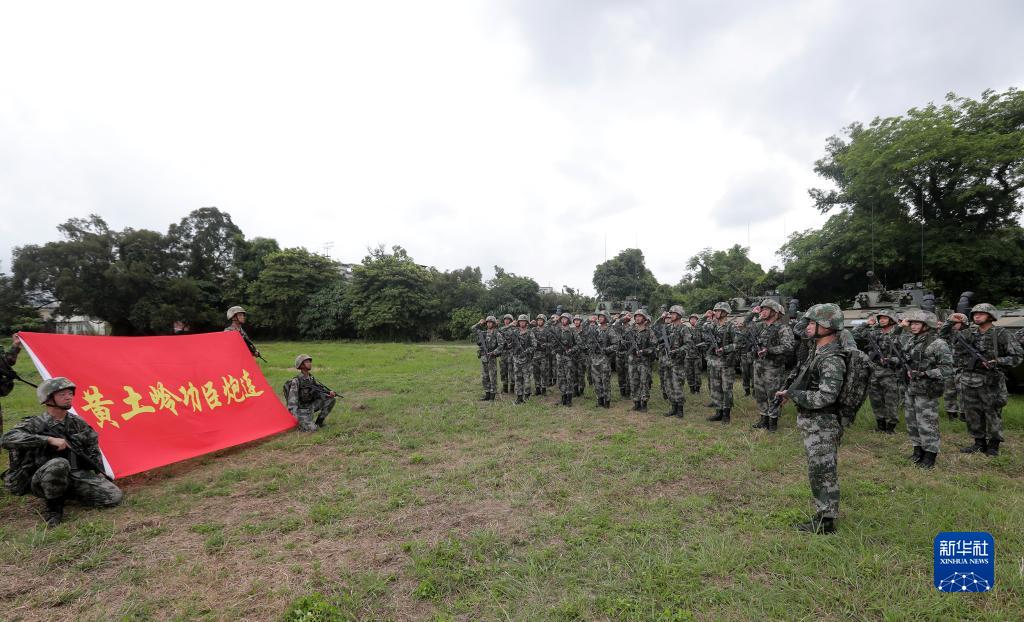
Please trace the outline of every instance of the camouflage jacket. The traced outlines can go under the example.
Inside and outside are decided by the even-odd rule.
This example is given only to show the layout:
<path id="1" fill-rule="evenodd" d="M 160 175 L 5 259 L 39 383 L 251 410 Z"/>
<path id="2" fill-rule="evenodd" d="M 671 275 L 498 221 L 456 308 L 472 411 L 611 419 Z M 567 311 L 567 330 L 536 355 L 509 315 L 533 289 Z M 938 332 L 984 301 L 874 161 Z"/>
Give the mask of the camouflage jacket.
<path id="1" fill-rule="evenodd" d="M 472 328 L 475 331 L 477 344 L 480 349 L 478 355 L 482 358 L 488 355 L 497 356 L 501 354 L 505 348 L 505 339 L 501 332 L 497 329 L 489 330 L 481 328 L 479 324 L 474 324 Z"/>
<path id="2" fill-rule="evenodd" d="M 761 360 L 771 365 L 778 366 L 784 366 L 788 358 L 794 351 L 796 347 L 796 341 L 792 331 L 788 324 L 782 321 L 777 321 L 771 324 L 761 322 L 753 326 L 752 335 L 755 352 L 762 350 L 768 350 Z"/>
<path id="3" fill-rule="evenodd" d="M 958 370 L 982 374 L 989 373 L 999 373 L 999 367 L 1011 368 L 1020 364 L 1024 358 L 1024 352 L 1021 347 L 1005 328 L 993 326 L 983 333 L 976 325 L 960 331 L 953 331 L 951 323 L 947 322 L 940 327 L 939 334 L 951 345 L 953 366 Z M 990 369 L 985 368 L 971 351 L 971 347 L 980 352 L 986 361 L 995 359 L 997 367 Z"/>
<path id="4" fill-rule="evenodd" d="M 330 390 L 316 380 L 312 374 L 306 375 L 301 373 L 286 382 L 286 408 L 294 414 L 298 408 L 304 408 L 309 407 L 321 397 L 328 397 Z"/>
<path id="5" fill-rule="evenodd" d="M 225 328 L 223 332 L 237 332 L 242 336 L 243 340 L 253 356 L 255 356 L 257 352 L 255 345 L 252 341 L 247 333 L 241 325 L 236 326 L 233 324 Z"/>
<path id="6" fill-rule="evenodd" d="M 670 350 L 670 356 L 675 364 L 684 362 L 687 356 L 691 356 L 694 349 L 695 341 L 693 335 L 693 331 L 688 323 L 683 322 L 670 327 L 670 336 L 669 340 Z"/>
<path id="7" fill-rule="evenodd" d="M 788 391 L 788 396 L 796 406 L 800 415 L 822 414 L 838 414 L 838 400 L 846 374 L 846 364 L 838 339 L 820 348 L 812 351 L 796 373 L 796 377 Z"/>
<path id="8" fill-rule="evenodd" d="M 727 319 L 721 324 L 715 321 L 708 321 L 703 326 L 703 340 L 707 346 L 707 357 L 723 358 L 730 362 L 734 360 L 733 354 L 737 349 L 736 329 L 732 322 Z M 715 351 L 717 341 L 717 347 L 722 348 L 723 353 L 718 355 Z"/>
<path id="9" fill-rule="evenodd" d="M 12 494 L 21 495 L 29 492 L 31 478 L 37 469 L 51 459 L 62 456 L 71 462 L 73 470 L 92 470 L 84 464 L 80 464 L 77 456 L 69 450 L 59 452 L 48 443 L 47 437 L 64 438 L 77 444 L 95 465 L 102 466 L 102 459 L 99 450 L 97 433 L 82 419 L 68 411 L 63 421 L 56 421 L 47 411 L 40 415 L 25 418 L 0 438 L 0 445 L 10 453 L 10 466 L 4 477 L 4 484 Z"/>
<path id="10" fill-rule="evenodd" d="M 905 353 L 910 364 L 910 370 L 912 377 L 908 383 L 908 392 L 917 395 L 926 395 L 930 397 L 938 397 L 942 395 L 946 378 L 952 376 L 953 371 L 951 350 L 947 342 L 938 336 L 934 330 L 929 330 L 913 336 Z"/>
<path id="11" fill-rule="evenodd" d="M 645 327 L 643 330 L 633 329 L 631 336 L 632 338 L 630 345 L 631 350 L 630 355 L 633 360 L 639 360 L 652 361 L 656 356 L 660 348 L 658 337 L 652 329 Z"/>
<path id="12" fill-rule="evenodd" d="M 615 356 L 618 350 L 620 340 L 620 336 L 616 331 L 606 325 L 604 328 L 599 327 L 589 332 L 586 343 L 587 349 L 591 356 Z"/>
<path id="13" fill-rule="evenodd" d="M 576 329 L 571 325 L 560 327 L 556 336 L 555 347 L 555 351 L 557 355 L 566 356 L 574 356 L 576 352 L 581 346 Z"/>
<path id="14" fill-rule="evenodd" d="M 534 332 L 531 330 L 522 331 L 517 328 L 505 334 L 506 344 L 506 351 L 510 353 L 514 358 L 522 361 L 532 359 L 537 346 L 537 338 Z"/>
<path id="15" fill-rule="evenodd" d="M 899 366 L 899 360 L 897 350 L 899 342 L 898 338 L 900 334 L 898 327 L 893 327 L 888 332 L 879 327 L 875 327 L 858 332 L 862 337 L 862 349 L 868 356 L 871 362 L 874 375 L 893 370 Z"/>
<path id="16" fill-rule="evenodd" d="M 547 323 L 542 327 L 535 326 L 531 329 L 535 342 L 534 358 L 540 358 L 546 357 L 549 351 L 553 348 L 552 341 L 554 337 Z"/>
<path id="17" fill-rule="evenodd" d="M 632 322 L 626 323 L 619 318 L 615 319 L 611 325 L 611 329 L 616 332 L 619 338 L 618 343 L 618 350 L 617 354 L 624 354 L 628 351 L 630 342 L 629 337 L 627 337 L 627 332 L 633 330 L 633 326 Z"/>

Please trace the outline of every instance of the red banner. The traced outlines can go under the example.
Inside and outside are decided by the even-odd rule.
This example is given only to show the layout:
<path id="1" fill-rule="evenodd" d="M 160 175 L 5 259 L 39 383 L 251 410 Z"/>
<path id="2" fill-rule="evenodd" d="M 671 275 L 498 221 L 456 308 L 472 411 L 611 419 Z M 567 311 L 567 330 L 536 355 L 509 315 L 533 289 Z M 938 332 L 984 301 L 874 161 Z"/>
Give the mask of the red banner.
<path id="1" fill-rule="evenodd" d="M 43 378 L 66 376 L 77 385 L 72 409 L 96 430 L 108 475 L 122 477 L 253 440 L 294 427 L 296 422 L 267 382 L 240 335 L 235 332 L 159 337 L 109 337 L 21 333 L 21 340 Z"/>

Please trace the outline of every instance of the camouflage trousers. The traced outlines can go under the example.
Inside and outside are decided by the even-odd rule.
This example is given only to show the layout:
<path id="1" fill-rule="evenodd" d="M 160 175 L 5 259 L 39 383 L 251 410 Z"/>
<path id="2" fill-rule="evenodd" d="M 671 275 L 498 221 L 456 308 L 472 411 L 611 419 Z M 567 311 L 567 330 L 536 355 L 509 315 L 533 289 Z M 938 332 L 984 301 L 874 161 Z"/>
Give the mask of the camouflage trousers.
<path id="1" fill-rule="evenodd" d="M 665 384 L 663 388 L 669 402 L 682 404 L 685 403 L 685 398 L 686 380 L 684 370 L 683 362 L 667 361 L 663 361 L 662 366 L 664 369 Z"/>
<path id="2" fill-rule="evenodd" d="M 542 353 L 534 356 L 532 367 L 535 389 L 541 389 L 549 386 L 549 379 L 550 373 L 548 353 Z"/>
<path id="3" fill-rule="evenodd" d="M 945 380 L 943 399 L 944 409 L 947 414 L 958 414 L 961 410 L 960 404 L 959 389 L 956 377 L 952 376 Z"/>
<path id="4" fill-rule="evenodd" d="M 589 365 L 587 356 L 579 355 L 574 359 L 574 372 L 573 376 L 575 388 L 580 391 L 584 390 L 586 386 L 586 381 L 587 369 Z"/>
<path id="5" fill-rule="evenodd" d="M 962 410 L 966 417 L 968 430 L 973 438 L 1003 441 L 1002 409 L 1009 400 L 1004 375 L 997 373 L 986 373 L 964 372 L 958 378 Z"/>
<path id="6" fill-rule="evenodd" d="M 686 379 L 692 391 L 699 391 L 701 384 L 701 374 L 700 357 L 687 354 L 684 365 Z"/>
<path id="7" fill-rule="evenodd" d="M 298 422 L 300 430 L 306 432 L 313 432 L 317 430 L 319 425 L 322 425 L 324 421 L 336 404 L 336 398 L 326 397 L 321 396 L 317 398 L 312 402 L 308 404 L 302 404 L 297 407 L 293 415 Z"/>
<path id="8" fill-rule="evenodd" d="M 742 385 L 746 393 L 754 389 L 754 359 L 748 354 L 743 354 L 740 359 L 740 368 L 742 379 Z"/>
<path id="9" fill-rule="evenodd" d="M 709 356 L 707 360 L 709 383 L 712 402 L 720 409 L 733 407 L 733 388 L 735 377 L 735 369 L 729 360 L 716 356 Z"/>
<path id="10" fill-rule="evenodd" d="M 644 401 L 649 400 L 652 383 L 652 375 L 651 362 L 645 358 L 635 357 L 630 360 L 629 364 L 630 386 L 631 396 L 634 401 Z"/>
<path id="11" fill-rule="evenodd" d="M 808 476 L 816 512 L 819 516 L 836 518 L 839 510 L 840 495 L 837 466 L 838 450 L 842 435 L 842 428 L 836 415 L 829 413 L 815 413 L 813 414 L 799 414 L 796 423 L 802 435 L 808 463 Z"/>
<path id="12" fill-rule="evenodd" d="M 898 411 L 901 393 L 894 371 L 878 366 L 872 366 L 872 371 L 868 383 L 868 397 L 876 420 L 883 420 L 892 424 L 898 423 L 899 419 Z"/>
<path id="13" fill-rule="evenodd" d="M 512 356 L 508 354 L 498 356 L 499 360 L 500 378 L 503 391 L 507 391 L 512 384 L 512 373 L 513 371 Z"/>
<path id="14" fill-rule="evenodd" d="M 121 503 L 124 494 L 116 485 L 98 474 L 81 470 L 73 470 L 68 460 L 64 458 L 53 458 L 45 463 L 36 470 L 31 479 L 30 488 L 33 494 L 44 499 L 56 499 L 62 497 L 74 499 L 84 505 L 93 506 L 115 506 Z"/>
<path id="15" fill-rule="evenodd" d="M 629 389 L 631 384 L 629 365 L 626 352 L 620 352 L 615 355 L 616 359 L 616 368 L 618 379 L 618 383 L 620 390 Z"/>
<path id="16" fill-rule="evenodd" d="M 481 377 L 483 388 L 486 393 L 497 393 L 497 367 L 498 365 L 496 357 L 488 356 L 481 356 L 480 359 L 482 367 L 481 372 Z"/>
<path id="17" fill-rule="evenodd" d="M 930 397 L 924 394 L 905 392 L 905 418 L 910 439 L 913 445 L 920 447 L 925 451 L 938 453 L 940 444 L 938 407 L 938 397 Z"/>
<path id="18" fill-rule="evenodd" d="M 782 388 L 786 377 L 786 372 L 784 364 L 776 364 L 766 359 L 757 359 L 752 363 L 753 373 L 753 394 L 760 414 L 775 418 L 779 417 L 779 410 L 770 413 L 770 404 L 774 398 L 774 394 Z"/>
<path id="19" fill-rule="evenodd" d="M 570 354 L 557 354 L 556 359 L 556 365 L 557 383 L 559 390 L 562 395 L 572 395 L 575 388 L 574 371 L 575 373 L 575 360 Z"/>
<path id="20" fill-rule="evenodd" d="M 590 360 L 591 367 L 592 385 L 598 398 L 610 399 L 611 371 L 611 366 L 608 357 L 602 354 L 591 355 Z"/>
<path id="21" fill-rule="evenodd" d="M 668 400 L 669 396 L 668 392 L 670 381 L 667 377 L 667 367 L 662 358 L 658 363 L 658 370 L 659 384 L 661 388 L 662 395 L 664 399 Z"/>
<path id="22" fill-rule="evenodd" d="M 557 382 L 557 356 L 555 352 L 550 352 L 547 356 L 547 370 L 548 374 L 547 381 L 547 386 L 555 386 Z"/>
<path id="23" fill-rule="evenodd" d="M 514 393 L 518 396 L 528 396 L 530 393 L 530 382 L 532 374 L 532 359 L 526 356 L 515 356 L 513 359 L 513 369 Z"/>

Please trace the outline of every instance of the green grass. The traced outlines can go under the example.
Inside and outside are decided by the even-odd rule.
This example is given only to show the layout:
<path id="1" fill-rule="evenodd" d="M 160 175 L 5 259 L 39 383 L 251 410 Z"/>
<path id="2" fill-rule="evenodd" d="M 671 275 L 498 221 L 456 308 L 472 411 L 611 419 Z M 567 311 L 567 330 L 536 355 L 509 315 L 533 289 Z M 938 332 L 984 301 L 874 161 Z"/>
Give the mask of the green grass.
<path id="1" fill-rule="evenodd" d="M 665 404 L 656 396 L 647 415 L 630 414 L 621 400 L 609 410 L 595 408 L 591 391 L 571 409 L 559 408 L 553 395 L 516 407 L 509 399 L 480 403 L 479 371 L 473 348 L 447 344 L 265 343 L 264 373 L 275 388 L 292 373 L 287 364 L 299 350 L 316 356 L 316 375 L 346 396 L 325 429 L 315 434 L 290 433 L 125 479 L 126 504 L 108 511 L 69 506 L 65 525 L 43 529 L 37 498 L 0 496 L 0 564 L 5 570 L 3 619 L 151 620 L 637 620 L 1003 620 L 1019 618 L 1024 596 L 1024 522 L 1024 397 L 1015 395 L 1004 413 L 1007 441 L 999 458 L 960 455 L 955 447 L 970 443 L 962 423 L 942 420 L 942 449 L 936 470 L 926 473 L 909 464 L 907 435 L 876 435 L 867 410 L 844 437 L 840 458 L 842 501 L 839 534 L 812 538 L 791 528 L 811 514 L 805 459 L 791 410 L 786 412 L 777 435 L 750 431 L 754 404 L 738 395 L 731 427 L 704 422 L 706 393 L 687 401 L 685 421 L 660 417 Z M 990 530 L 997 544 L 996 590 L 984 595 L 947 595 L 932 588 L 932 540 L 938 531 Z M 28 390 L 20 387 L 4 401 L 5 427 L 38 410 Z M 17 368 L 32 379 L 27 356 Z"/>

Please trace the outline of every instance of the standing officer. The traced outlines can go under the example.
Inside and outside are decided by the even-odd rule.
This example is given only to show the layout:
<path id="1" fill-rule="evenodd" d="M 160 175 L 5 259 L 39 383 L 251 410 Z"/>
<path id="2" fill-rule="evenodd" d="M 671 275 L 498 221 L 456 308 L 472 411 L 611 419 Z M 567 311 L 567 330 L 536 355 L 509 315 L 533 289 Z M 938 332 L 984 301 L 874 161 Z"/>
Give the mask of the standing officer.
<path id="1" fill-rule="evenodd" d="M 727 317 L 731 312 L 731 307 L 725 302 L 719 302 L 714 307 L 711 318 L 705 322 L 703 329 L 704 342 L 708 344 L 707 363 L 711 396 L 717 410 L 715 415 L 707 418 L 708 421 L 719 421 L 726 425 L 730 422 L 733 403 L 733 386 L 735 378 L 735 361 L 734 357 L 736 346 L 735 326 Z"/>
<path id="2" fill-rule="evenodd" d="M 494 401 L 497 393 L 497 357 L 503 352 L 505 344 L 504 338 L 496 328 L 498 322 L 494 316 L 487 316 L 472 327 L 475 332 L 479 349 L 479 357 L 482 366 L 481 375 L 482 384 L 485 392 L 480 401 Z"/>

